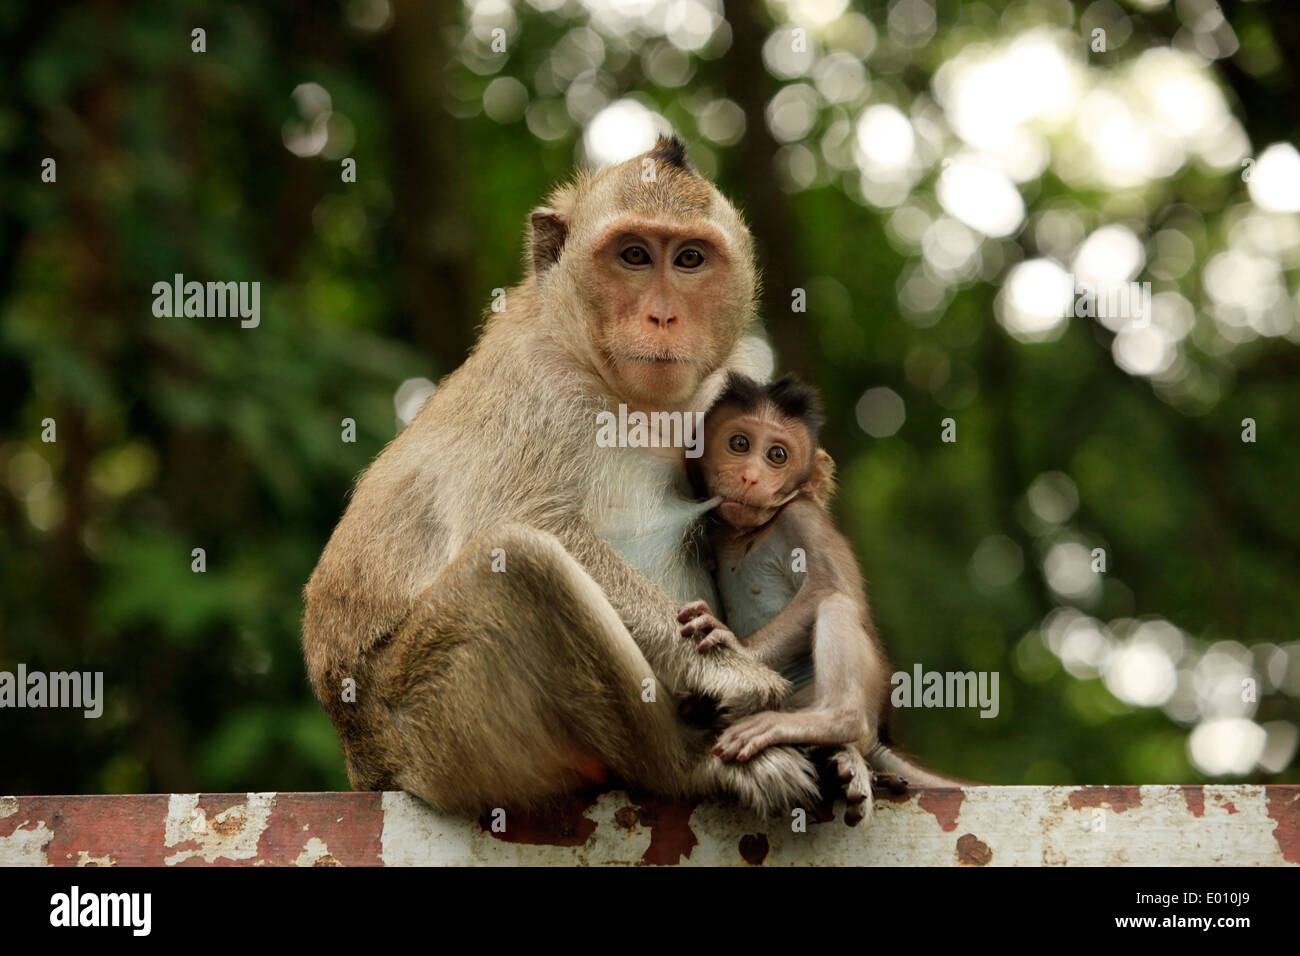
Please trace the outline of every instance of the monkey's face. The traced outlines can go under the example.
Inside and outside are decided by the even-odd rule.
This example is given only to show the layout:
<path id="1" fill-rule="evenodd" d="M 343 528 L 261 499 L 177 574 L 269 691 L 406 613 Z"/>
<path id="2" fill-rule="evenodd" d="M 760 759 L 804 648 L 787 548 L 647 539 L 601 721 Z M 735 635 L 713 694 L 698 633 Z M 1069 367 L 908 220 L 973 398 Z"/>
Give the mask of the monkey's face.
<path id="1" fill-rule="evenodd" d="M 811 436 L 802 422 L 790 421 L 775 414 L 771 408 L 749 409 L 726 406 L 710 412 L 705 422 L 705 450 L 698 466 L 709 495 L 723 497 L 716 513 L 729 525 L 740 530 L 757 528 L 771 520 L 777 510 L 790 499 L 810 474 L 814 450 Z"/>
<path id="2" fill-rule="evenodd" d="M 705 377 L 725 359 L 747 319 L 748 299 L 737 278 L 737 265 L 724 233 L 708 224 L 626 216 L 605 227 L 594 243 L 587 271 L 590 291 L 601 290 L 593 302 L 594 340 L 602 373 L 615 392 L 631 403 L 656 407 L 687 401 Z"/>

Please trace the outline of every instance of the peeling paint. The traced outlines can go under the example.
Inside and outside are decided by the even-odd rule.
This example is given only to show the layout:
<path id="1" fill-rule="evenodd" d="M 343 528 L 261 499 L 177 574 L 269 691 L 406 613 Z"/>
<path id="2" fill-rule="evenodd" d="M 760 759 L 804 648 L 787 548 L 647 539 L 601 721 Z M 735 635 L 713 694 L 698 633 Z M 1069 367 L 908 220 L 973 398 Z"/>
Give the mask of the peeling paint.
<path id="1" fill-rule="evenodd" d="M 952 788 L 937 788 L 924 791 L 917 802 L 920 807 L 933 815 L 945 832 L 955 830 L 965 794 L 963 790 Z"/>
<path id="2" fill-rule="evenodd" d="M 975 787 L 913 791 L 901 800 L 880 792 L 873 820 L 855 829 L 836 821 L 795 831 L 786 819 L 763 822 L 731 801 L 674 802 L 606 789 L 591 792 L 554 816 L 509 817 L 507 838 L 484 830 L 478 819 L 440 814 L 405 793 L 219 794 L 0 797 L 0 865 L 112 866 L 209 865 L 231 866 L 480 865 L 676 865 L 683 866 L 792 865 L 1105 865 L 1300 865 L 1300 787 L 1244 785 L 1134 787 Z M 843 800 L 826 805 L 842 817 Z"/>
<path id="3" fill-rule="evenodd" d="M 1272 834 L 1284 858 L 1287 862 L 1300 864 L 1300 788 L 1278 788 L 1269 788 L 1266 799 L 1268 817 L 1277 823 Z"/>
<path id="4" fill-rule="evenodd" d="M 17 827 L 7 834 L 0 834 L 0 865 L 11 866 L 50 866 L 55 864 L 47 857 L 46 847 L 54 840 L 54 834 L 46 825 L 45 821 L 32 822 L 28 820 L 22 820 Z"/>
<path id="5" fill-rule="evenodd" d="M 381 864 L 381 839 L 383 812 L 382 793 L 351 793 L 342 800 L 331 794 L 283 794 L 278 795 L 275 809 L 258 843 L 258 857 L 277 864 L 369 866 Z M 317 843 L 329 846 L 328 854 L 333 863 L 313 855 Z M 339 813 L 340 802 L 345 812 Z"/>
<path id="6" fill-rule="evenodd" d="M 958 864 L 964 866 L 987 866 L 993 858 L 993 853 L 989 846 L 980 840 L 973 833 L 966 833 L 957 840 L 955 853 Z"/>
<path id="7" fill-rule="evenodd" d="M 258 844 L 276 804 L 276 793 L 248 793 L 243 802 L 224 806 L 208 818 L 215 806 L 200 807 L 201 794 L 179 794 L 170 796 L 165 824 L 165 847 L 176 847 L 177 851 L 162 860 L 167 866 L 176 865 L 199 859 L 209 864 L 222 860 L 229 861 L 252 860 L 257 857 Z M 215 805 L 227 804 L 229 798 L 210 797 Z"/>
<path id="8" fill-rule="evenodd" d="M 698 840 L 690 825 L 691 817 L 697 803 L 689 801 L 663 801 L 652 799 L 643 799 L 640 803 L 638 816 L 643 826 L 647 824 L 651 828 L 650 843 L 642 858 L 643 862 L 654 865 L 674 865 L 689 857 Z"/>
<path id="9" fill-rule="evenodd" d="M 757 866 L 762 864 L 770 852 L 770 844 L 765 834 L 759 833 L 742 837 L 739 844 L 739 851 L 742 858 L 750 865 Z"/>
<path id="10" fill-rule="evenodd" d="M 382 794 L 382 829 L 380 839 L 381 859 L 385 865 L 466 865 L 477 860 L 475 849 L 478 841 L 485 837 L 477 826 L 466 826 L 464 820 L 440 816 L 415 797 L 403 792 L 387 792 Z"/>
<path id="11" fill-rule="evenodd" d="M 622 807 L 615 813 L 614 820 L 617 825 L 626 830 L 630 831 L 640 824 L 640 820 L 638 808 L 633 805 L 627 805 Z"/>
<path id="12" fill-rule="evenodd" d="M 157 795 L 75 797 L 43 796 L 17 798 L 20 812 L 0 820 L 0 866 L 10 861 L 4 837 L 16 827 L 43 827 L 49 835 L 43 854 L 50 865 L 76 866 L 84 852 L 88 859 L 101 860 L 110 859 L 114 865 L 157 865 L 161 863 L 162 820 L 168 797 Z"/>
<path id="13" fill-rule="evenodd" d="M 1070 795 L 1069 802 L 1074 809 L 1090 808 L 1108 805 L 1117 814 L 1141 806 L 1142 802 L 1140 788 L 1131 786 L 1119 786 L 1115 787 L 1093 786 L 1074 790 Z"/>
<path id="14" fill-rule="evenodd" d="M 342 866 L 343 864 L 330 854 L 328 846 L 319 838 L 313 837 L 307 841 L 299 855 L 293 861 L 295 866 Z"/>

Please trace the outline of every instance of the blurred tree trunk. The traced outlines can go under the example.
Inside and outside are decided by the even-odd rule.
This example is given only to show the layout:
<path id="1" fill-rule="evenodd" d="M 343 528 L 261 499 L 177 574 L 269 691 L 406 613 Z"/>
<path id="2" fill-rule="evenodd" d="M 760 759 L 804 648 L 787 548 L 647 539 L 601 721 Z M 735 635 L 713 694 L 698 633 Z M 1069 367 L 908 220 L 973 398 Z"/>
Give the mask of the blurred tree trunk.
<path id="1" fill-rule="evenodd" d="M 1258 4 L 1257 16 L 1267 23 L 1280 60 L 1279 71 L 1264 77 L 1256 76 L 1241 66 L 1236 55 L 1216 61 L 1216 65 L 1236 96 L 1241 107 L 1239 116 L 1256 151 L 1275 141 L 1293 139 L 1300 120 L 1300 98 L 1294 94 L 1300 86 L 1300 11 L 1292 4 Z M 1162 21 L 1168 36 L 1173 37 L 1182 21 L 1173 7 L 1163 12 Z M 1240 23 L 1238 3 L 1223 9 L 1230 20 Z"/>
<path id="2" fill-rule="evenodd" d="M 787 206 L 787 197 L 776 182 L 773 162 L 779 146 L 768 127 L 765 114 L 767 103 L 775 89 L 761 57 L 768 25 L 759 5 L 751 0 L 727 0 L 724 13 L 732 28 L 733 42 L 725 61 L 729 71 L 728 91 L 745 112 L 746 130 L 743 148 L 736 153 L 741 160 L 734 174 L 743 187 L 743 210 L 755 238 L 763 282 L 761 310 L 778 357 L 779 367 L 807 377 L 810 368 L 806 329 L 802 327 L 807 314 L 792 312 L 792 289 L 806 286 L 806 276 L 796 258 L 795 227 Z"/>
<path id="3" fill-rule="evenodd" d="M 466 211 L 456 121 L 445 109 L 447 64 L 455 54 L 447 33 L 458 24 L 461 4 L 453 0 L 393 0 L 394 21 L 382 39 L 380 83 L 388 96 L 394 162 L 392 182 L 403 289 L 399 297 L 409 318 L 412 341 L 435 357 L 441 374 L 452 371 L 464 359 L 473 343 L 480 297 L 471 295 L 470 225 Z"/>

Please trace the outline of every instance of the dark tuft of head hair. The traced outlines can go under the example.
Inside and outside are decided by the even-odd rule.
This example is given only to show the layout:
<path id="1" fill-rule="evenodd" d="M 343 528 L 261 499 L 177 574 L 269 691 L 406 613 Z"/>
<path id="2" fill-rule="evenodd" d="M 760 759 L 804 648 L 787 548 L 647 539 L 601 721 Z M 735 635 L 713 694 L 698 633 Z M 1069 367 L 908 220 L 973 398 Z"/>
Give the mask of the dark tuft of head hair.
<path id="1" fill-rule="evenodd" d="M 808 428 L 814 445 L 825 420 L 821 400 L 816 390 L 789 375 L 765 385 L 737 372 L 731 372 L 713 407 L 732 405 L 750 412 L 770 405 L 785 418 L 802 422 Z"/>
<path id="2" fill-rule="evenodd" d="M 650 153 L 651 158 L 661 161 L 673 167 L 687 171 L 691 171 L 692 167 L 686 157 L 686 147 L 684 143 L 676 134 L 669 136 L 660 135 Z"/>

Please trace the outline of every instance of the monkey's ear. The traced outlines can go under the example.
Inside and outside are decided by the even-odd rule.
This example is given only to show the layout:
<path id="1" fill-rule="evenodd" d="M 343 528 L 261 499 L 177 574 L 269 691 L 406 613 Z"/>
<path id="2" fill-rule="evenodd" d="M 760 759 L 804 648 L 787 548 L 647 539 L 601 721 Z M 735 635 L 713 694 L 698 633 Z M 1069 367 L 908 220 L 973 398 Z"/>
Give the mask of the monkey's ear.
<path id="1" fill-rule="evenodd" d="M 530 247 L 534 273 L 539 276 L 558 260 L 568 235 L 568 217 L 555 209 L 546 207 L 539 207 L 531 213 Z"/>
<path id="2" fill-rule="evenodd" d="M 812 470 L 804 486 L 809 497 L 822 507 L 826 507 L 835 490 L 835 463 L 829 454 L 823 449 L 819 448 L 814 454 Z"/>

